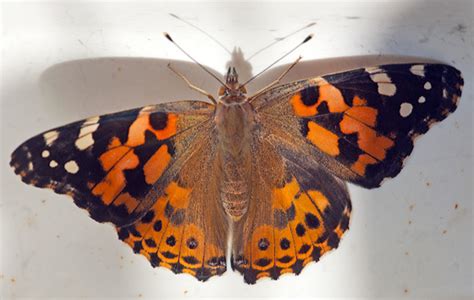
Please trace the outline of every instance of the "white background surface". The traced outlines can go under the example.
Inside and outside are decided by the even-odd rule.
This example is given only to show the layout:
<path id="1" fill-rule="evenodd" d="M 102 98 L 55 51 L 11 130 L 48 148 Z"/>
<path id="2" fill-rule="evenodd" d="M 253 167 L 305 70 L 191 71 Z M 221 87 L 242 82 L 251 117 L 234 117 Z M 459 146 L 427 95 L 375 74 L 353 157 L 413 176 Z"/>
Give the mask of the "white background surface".
<path id="1" fill-rule="evenodd" d="M 52 297 L 126 298 L 259 297 L 327 297 L 400 298 L 417 297 L 454 299 L 473 297 L 473 147 L 473 1 L 308 2 L 299 4 L 262 2 L 246 3 L 232 2 L 210 3 L 91 2 L 67 1 L 51 3 L 2 3 L 1 119 L 0 292 L 1 299 Z M 464 73 L 465 89 L 457 111 L 419 140 L 401 175 L 373 191 L 350 185 L 354 210 L 350 229 L 337 250 L 324 257 L 319 263 L 310 265 L 298 276 L 285 276 L 277 281 L 262 281 L 253 286 L 245 285 L 241 276 L 229 270 L 221 277 L 213 278 L 204 284 L 187 275 L 176 275 L 165 269 L 152 269 L 144 257 L 133 254 L 130 248 L 118 240 L 113 226 L 95 223 L 67 197 L 24 185 L 8 166 L 10 154 L 21 142 L 42 131 L 86 117 L 154 103 L 184 99 L 202 99 L 165 68 L 170 61 L 196 84 L 213 93 L 218 85 L 195 65 L 173 60 L 189 60 L 160 34 L 166 30 L 200 62 L 222 73 L 231 57 L 212 41 L 191 27 L 171 17 L 167 13 L 174 13 L 206 30 L 229 48 L 241 47 L 245 57 L 281 36 L 315 21 L 317 25 L 278 44 L 250 62 L 238 64 L 242 80 L 269 64 L 313 31 L 316 38 L 281 63 L 289 63 L 300 54 L 305 58 L 285 80 L 290 80 L 366 64 L 391 61 L 385 54 L 421 56 L 452 64 Z M 275 78 L 275 72 L 270 72 L 255 81 L 254 90 Z M 379 54 L 383 56 L 315 61 L 334 57 Z"/>

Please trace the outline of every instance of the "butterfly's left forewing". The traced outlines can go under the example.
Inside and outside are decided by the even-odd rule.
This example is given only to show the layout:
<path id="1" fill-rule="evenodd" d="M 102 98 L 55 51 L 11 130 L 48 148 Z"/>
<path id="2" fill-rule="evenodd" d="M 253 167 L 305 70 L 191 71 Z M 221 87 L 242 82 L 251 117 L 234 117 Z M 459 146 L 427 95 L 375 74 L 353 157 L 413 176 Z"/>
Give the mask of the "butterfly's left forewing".
<path id="1" fill-rule="evenodd" d="M 396 176 L 402 169 L 404 160 L 412 151 L 415 137 L 427 132 L 431 125 L 442 120 L 456 109 L 458 100 L 461 95 L 463 80 L 460 72 L 451 66 L 439 64 L 395 64 L 353 70 L 300 81 L 280 86 L 256 98 L 252 102 L 266 123 L 272 123 L 276 135 L 283 132 L 299 145 L 301 154 L 306 153 L 308 160 L 315 160 L 337 176 L 341 178 L 369 188 L 378 187 L 385 178 Z"/>
<path id="2" fill-rule="evenodd" d="M 32 138 L 21 145 L 13 152 L 11 164 L 24 182 L 40 187 L 50 188 L 58 193 L 71 195 L 78 206 L 87 210 L 92 218 L 100 222 L 111 222 L 117 227 L 119 238 L 125 241 L 135 252 L 145 255 L 153 266 L 164 266 L 178 273 L 186 272 L 202 280 L 225 271 L 226 225 L 225 219 L 216 210 L 218 206 L 210 204 L 205 197 L 216 194 L 214 147 L 215 146 L 212 118 L 215 106 L 193 100 L 151 106 L 87 119 L 51 130 Z M 209 178 L 205 183 L 202 178 Z"/>

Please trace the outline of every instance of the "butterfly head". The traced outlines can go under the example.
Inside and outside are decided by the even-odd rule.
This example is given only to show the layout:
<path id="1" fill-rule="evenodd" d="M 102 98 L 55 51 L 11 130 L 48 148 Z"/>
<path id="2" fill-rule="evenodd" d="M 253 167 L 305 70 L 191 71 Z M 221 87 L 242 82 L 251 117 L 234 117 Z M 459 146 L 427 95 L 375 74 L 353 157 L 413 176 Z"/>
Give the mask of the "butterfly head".
<path id="1" fill-rule="evenodd" d="M 235 67 L 229 67 L 226 76 L 226 84 L 220 88 L 219 93 L 219 101 L 225 103 L 225 104 L 240 103 L 244 102 L 247 99 L 245 87 L 241 86 L 238 80 L 238 74 Z"/>

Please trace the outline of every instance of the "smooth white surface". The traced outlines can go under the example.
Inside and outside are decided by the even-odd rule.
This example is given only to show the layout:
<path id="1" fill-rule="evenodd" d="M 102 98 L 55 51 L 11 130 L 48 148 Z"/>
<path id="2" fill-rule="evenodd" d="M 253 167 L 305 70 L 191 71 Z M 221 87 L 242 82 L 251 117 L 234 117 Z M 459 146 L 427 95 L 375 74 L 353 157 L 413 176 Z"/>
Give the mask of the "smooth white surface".
<path id="1" fill-rule="evenodd" d="M 1 141 L 1 225 L 0 298 L 77 297 L 99 298 L 254 297 L 382 297 L 473 298 L 473 157 L 473 6 L 472 1 L 307 2 L 302 4 L 261 2 L 255 3 L 152 3 L 148 2 L 108 3 L 70 1 L 51 3 L 2 3 Z M 308 266 L 300 276 L 285 276 L 277 281 L 262 281 L 252 287 L 244 284 L 241 276 L 229 270 L 221 277 L 213 278 L 204 284 L 187 275 L 176 275 L 165 269 L 152 269 L 144 257 L 133 254 L 130 248 L 118 240 L 113 226 L 95 223 L 67 197 L 24 185 L 8 166 L 11 152 L 24 140 L 47 129 L 91 116 L 154 103 L 184 99 L 204 99 L 190 90 L 165 67 L 170 61 L 196 84 L 213 93 L 219 85 L 193 64 L 174 60 L 188 60 L 175 47 L 162 37 L 161 32 L 166 31 L 200 62 L 222 73 L 231 57 L 212 41 L 191 27 L 171 17 L 167 13 L 174 13 L 206 30 L 229 48 L 241 47 L 244 56 L 237 68 L 243 79 L 268 65 L 312 31 L 316 38 L 281 63 L 291 63 L 300 53 L 305 59 L 287 76 L 286 81 L 370 63 L 393 61 L 386 56 L 313 61 L 317 59 L 359 55 L 400 55 L 421 56 L 450 63 L 463 71 L 465 88 L 457 111 L 419 140 L 405 168 L 397 178 L 386 182 L 382 188 L 370 191 L 350 185 L 354 210 L 350 229 L 337 250 L 324 257 L 319 263 Z M 248 63 L 244 58 L 271 41 L 314 21 L 317 25 L 278 44 Z M 252 88 L 256 90 L 276 77 L 277 71 L 270 72 L 256 80 Z"/>

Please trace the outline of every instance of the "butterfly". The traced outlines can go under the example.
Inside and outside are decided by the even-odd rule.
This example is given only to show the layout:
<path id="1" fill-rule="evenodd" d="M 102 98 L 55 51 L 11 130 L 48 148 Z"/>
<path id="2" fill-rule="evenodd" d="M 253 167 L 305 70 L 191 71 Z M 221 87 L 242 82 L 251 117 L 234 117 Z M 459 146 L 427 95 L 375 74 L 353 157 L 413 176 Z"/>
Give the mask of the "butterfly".
<path id="1" fill-rule="evenodd" d="M 348 229 L 352 208 L 346 181 L 369 189 L 379 187 L 384 179 L 394 177 L 402 170 L 404 161 L 412 152 L 414 140 L 455 110 L 462 91 L 463 81 L 460 71 L 449 65 L 434 63 L 404 63 L 362 68 L 282 84 L 265 89 L 252 96 L 247 96 L 245 86 L 240 84 L 235 68 L 229 68 L 217 100 L 213 103 L 198 101 L 183 101 L 153 105 L 90 118 L 44 132 L 24 142 L 13 152 L 10 164 L 25 183 L 71 196 L 77 206 L 88 211 L 93 220 L 113 223 L 121 240 L 148 259 L 153 267 L 165 267 L 176 273 L 187 273 L 202 281 L 226 272 L 229 255 L 231 268 L 242 274 L 246 283 L 253 284 L 259 279 L 269 277 L 276 280 L 284 273 L 299 274 L 308 263 L 317 261 L 326 253 L 338 247 L 341 238 Z"/>

